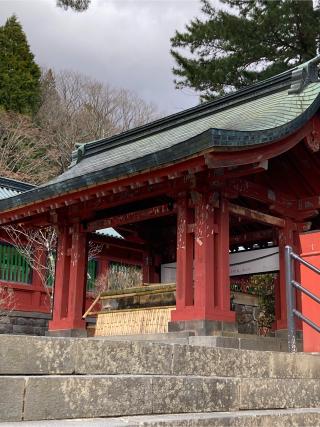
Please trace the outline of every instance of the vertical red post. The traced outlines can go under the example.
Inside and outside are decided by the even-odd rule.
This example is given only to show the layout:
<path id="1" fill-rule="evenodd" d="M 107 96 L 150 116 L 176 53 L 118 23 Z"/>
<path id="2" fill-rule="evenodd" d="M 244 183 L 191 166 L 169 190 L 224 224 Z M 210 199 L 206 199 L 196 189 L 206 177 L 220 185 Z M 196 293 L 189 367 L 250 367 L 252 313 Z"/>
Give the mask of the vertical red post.
<path id="1" fill-rule="evenodd" d="M 230 311 L 230 270 L 229 249 L 230 245 L 229 236 L 229 221 L 230 221 L 228 205 L 228 201 L 222 198 L 220 201 L 219 209 L 216 209 L 216 219 L 218 230 L 216 237 L 215 248 L 217 263 L 217 267 L 215 270 L 215 302 L 216 310 L 222 313 L 226 313 L 227 317 L 234 318 L 234 314 Z"/>
<path id="2" fill-rule="evenodd" d="M 187 307 L 193 307 L 193 251 L 194 239 L 193 234 L 190 229 L 193 219 L 193 212 L 188 206 L 188 199 L 187 195 L 182 195 L 177 201 L 177 247 L 176 270 L 176 311 L 172 312 L 172 320 L 179 320 L 180 316 L 184 317 L 185 313 Z"/>
<path id="3" fill-rule="evenodd" d="M 213 205 L 209 202 L 209 197 L 207 193 L 199 194 L 195 209 L 195 227 L 194 272 L 195 281 L 194 286 L 194 299 L 195 311 L 198 317 L 205 319 L 213 314 L 215 302 L 214 300 L 215 292 L 214 287 L 215 283 L 215 271 L 218 267 L 216 263 L 214 248 L 215 236 L 217 229 L 214 216 L 215 212 Z"/>
<path id="4" fill-rule="evenodd" d="M 291 220 L 287 218 L 285 222 L 285 226 L 283 229 L 279 229 L 278 239 L 279 247 L 279 265 L 280 269 L 279 274 L 279 279 L 275 285 L 279 287 L 275 290 L 275 294 L 276 300 L 275 302 L 276 306 L 276 323 L 275 325 L 277 330 L 287 330 L 287 315 L 286 292 L 285 262 L 285 249 L 284 251 L 286 245 L 294 246 L 293 233 L 293 224 Z"/>
<path id="5" fill-rule="evenodd" d="M 68 293 L 69 283 L 70 261 L 70 257 L 68 251 L 71 244 L 71 236 L 69 233 L 69 227 L 66 225 L 61 225 L 58 230 L 58 239 L 56 261 L 55 281 L 54 288 L 54 295 L 53 312 L 52 321 L 49 322 L 49 330 L 60 329 L 62 319 L 67 316 L 68 308 Z"/>
<path id="6" fill-rule="evenodd" d="M 178 207 L 177 263 L 177 293 L 176 298 L 177 310 L 172 313 L 172 322 L 187 321 L 218 321 L 230 323 L 235 323 L 235 314 L 230 309 L 229 264 L 229 215 L 227 201 L 222 200 L 219 207 L 215 207 L 217 203 L 209 192 L 194 194 L 195 211 L 194 216 L 194 224 L 189 224 L 187 202 L 179 200 Z M 199 330 L 203 333 L 210 332 L 215 326 L 209 324 L 199 324 Z M 192 291 L 192 277 L 194 277 L 194 288 Z M 191 228 L 194 232 L 194 237 L 190 234 Z"/>
<path id="7" fill-rule="evenodd" d="M 85 335 L 85 322 L 82 318 L 84 310 L 86 288 L 87 276 L 87 235 L 79 229 L 81 224 L 77 223 L 70 228 L 66 225 L 60 227 L 58 235 L 58 244 L 54 294 L 53 320 L 49 322 L 49 332 L 58 334 L 69 335 Z"/>
<path id="8" fill-rule="evenodd" d="M 143 283 L 152 283 L 153 281 L 153 269 L 152 262 L 153 262 L 151 253 L 149 250 L 145 250 L 143 253 L 143 257 L 142 274 L 142 279 Z"/>
<path id="9" fill-rule="evenodd" d="M 80 224 L 78 223 L 73 225 L 72 236 L 71 258 L 70 263 L 69 291 L 68 302 L 68 323 L 70 329 L 85 329 L 85 320 L 81 319 L 85 309 L 86 286 L 87 280 L 88 244 L 87 239 L 87 233 L 80 231 Z"/>
<path id="10" fill-rule="evenodd" d="M 47 292 L 45 303 L 45 308 L 50 309 L 50 289 L 45 289 L 46 283 L 44 283 L 46 279 L 46 272 L 45 265 L 47 261 L 47 255 L 43 249 L 35 248 L 35 258 L 39 269 L 43 268 L 41 272 L 33 269 L 32 274 L 32 286 L 36 289 L 32 294 L 32 304 L 36 310 L 41 308 L 41 296 L 44 291 Z"/>

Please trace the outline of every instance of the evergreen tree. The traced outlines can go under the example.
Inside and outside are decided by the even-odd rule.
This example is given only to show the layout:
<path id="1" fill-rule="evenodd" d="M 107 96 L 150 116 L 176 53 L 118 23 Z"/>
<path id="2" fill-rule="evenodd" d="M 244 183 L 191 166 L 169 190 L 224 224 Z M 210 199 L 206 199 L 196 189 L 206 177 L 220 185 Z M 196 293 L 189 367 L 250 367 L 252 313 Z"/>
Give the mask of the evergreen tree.
<path id="1" fill-rule="evenodd" d="M 15 16 L 11 16 L 6 22 L 4 26 L 0 27 L 0 106 L 6 110 L 30 114 L 35 112 L 38 106 L 40 94 L 40 76 L 41 74 L 39 66 L 34 62 L 34 56 L 30 50 L 26 37 L 21 25 Z"/>
<path id="2" fill-rule="evenodd" d="M 57 3 L 56 1 L 57 6 L 62 8 L 66 10 L 71 9 L 74 11 L 78 12 L 82 12 L 88 9 L 88 8 L 90 4 L 91 0 L 57 0 Z"/>
<path id="3" fill-rule="evenodd" d="M 177 77 L 175 81 L 177 88 L 190 87 L 198 91 L 203 101 L 238 89 L 243 86 L 248 85 L 282 72 L 314 57 L 319 50 L 320 34 L 320 14 L 319 1 L 305 0 L 220 0 L 224 9 L 216 10 L 208 0 L 201 0 L 204 19 L 196 18 L 187 25 L 184 33 L 176 31 L 175 36 L 171 39 L 172 47 L 171 52 L 176 62 L 176 67 L 172 70 Z"/>

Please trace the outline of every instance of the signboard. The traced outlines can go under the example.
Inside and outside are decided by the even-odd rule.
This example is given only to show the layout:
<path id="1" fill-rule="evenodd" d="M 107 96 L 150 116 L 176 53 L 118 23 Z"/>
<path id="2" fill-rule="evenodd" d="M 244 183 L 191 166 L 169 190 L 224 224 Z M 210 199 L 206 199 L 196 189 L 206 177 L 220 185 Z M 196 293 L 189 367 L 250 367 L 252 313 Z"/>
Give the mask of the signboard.
<path id="1" fill-rule="evenodd" d="M 270 272 L 274 272 L 279 270 L 279 247 L 268 248 L 246 251 L 241 251 L 230 254 L 230 276 L 234 276 L 254 274 Z M 176 263 L 161 264 L 161 283 L 176 283 Z"/>
<path id="2" fill-rule="evenodd" d="M 246 275 L 278 271 L 279 269 L 279 247 L 271 247 L 273 248 L 257 249 L 259 250 L 241 251 L 230 254 L 230 276 Z"/>

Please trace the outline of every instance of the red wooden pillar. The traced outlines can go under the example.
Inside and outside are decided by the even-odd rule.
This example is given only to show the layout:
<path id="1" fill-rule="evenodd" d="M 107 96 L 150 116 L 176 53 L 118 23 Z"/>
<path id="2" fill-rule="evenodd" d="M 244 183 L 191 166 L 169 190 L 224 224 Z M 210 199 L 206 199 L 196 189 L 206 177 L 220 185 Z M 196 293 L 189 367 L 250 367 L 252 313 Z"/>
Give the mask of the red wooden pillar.
<path id="1" fill-rule="evenodd" d="M 68 321 L 69 329 L 85 329 L 85 322 L 82 318 L 85 308 L 86 289 L 87 277 L 88 247 L 87 234 L 80 231 L 80 223 L 73 225 L 72 237 L 72 241 L 70 267 L 69 287 L 68 306 Z"/>
<path id="2" fill-rule="evenodd" d="M 161 263 L 159 256 L 155 255 L 153 255 L 151 250 L 148 250 L 143 253 L 143 257 L 142 274 L 143 278 L 142 279 L 143 283 L 158 283 L 159 281 L 159 275 L 156 271 L 156 267 L 159 267 Z"/>
<path id="3" fill-rule="evenodd" d="M 172 314 L 172 320 L 178 320 L 182 319 L 185 320 L 186 311 L 188 307 L 193 307 L 193 301 L 194 297 L 193 292 L 193 254 L 194 236 L 190 229 L 193 221 L 193 212 L 188 206 L 188 199 L 186 195 L 184 195 L 177 200 L 177 248 L 176 271 L 176 310 Z"/>
<path id="4" fill-rule="evenodd" d="M 53 314 L 52 319 L 49 323 L 49 330 L 59 329 L 64 325 L 60 322 L 67 316 L 68 306 L 68 293 L 69 283 L 70 259 L 69 248 L 71 244 L 71 236 L 69 232 L 69 228 L 67 225 L 59 226 L 58 234 L 57 254 L 55 276 L 54 293 Z"/>
<path id="5" fill-rule="evenodd" d="M 276 283 L 275 296 L 275 308 L 276 316 L 275 329 L 280 330 L 287 329 L 287 316 L 286 293 L 285 260 L 285 246 L 287 245 L 294 246 L 293 222 L 287 218 L 285 222 L 285 226 L 283 229 L 279 229 L 278 239 L 279 249 L 279 279 Z"/>
<path id="6" fill-rule="evenodd" d="M 50 289 L 45 289 L 46 284 L 45 281 L 46 269 L 43 267 L 43 271 L 41 273 L 33 269 L 32 274 L 32 285 L 35 289 L 32 294 L 32 305 L 36 311 L 41 308 L 41 296 L 44 291 L 47 293 L 45 303 L 45 307 L 50 311 Z M 35 254 L 36 262 L 39 267 L 40 268 L 45 265 L 47 261 L 47 255 L 43 249 L 35 248 Z"/>
<path id="7" fill-rule="evenodd" d="M 145 251 L 143 254 L 143 261 L 142 274 L 143 278 L 142 279 L 143 283 L 152 283 L 152 258 L 149 251 Z"/>
<path id="8" fill-rule="evenodd" d="M 217 231 L 217 226 L 215 223 L 215 210 L 212 204 L 210 203 L 208 193 L 203 193 L 198 199 L 195 208 L 195 221 L 194 266 L 194 276 L 195 280 L 194 287 L 194 299 L 195 313 L 198 318 L 206 319 L 212 317 L 214 310 L 215 300 L 214 302 L 215 292 L 214 286 L 215 284 L 215 271 L 218 267 L 215 257 L 215 235 Z"/>
<path id="9" fill-rule="evenodd" d="M 81 232 L 79 223 L 72 226 L 70 231 L 68 226 L 64 226 L 59 230 L 58 243 L 58 248 L 55 283 L 54 296 L 53 318 L 49 325 L 49 332 L 66 335 L 85 335 L 85 322 L 82 318 L 84 311 L 86 289 L 87 273 L 87 238 L 86 233 Z"/>
<path id="10" fill-rule="evenodd" d="M 221 197 L 219 207 L 214 207 L 214 202 L 210 193 L 203 193 L 196 204 L 195 217 L 195 261 L 194 265 L 195 271 L 195 313 L 198 318 L 206 320 L 214 320 L 226 322 L 235 322 L 235 315 L 230 309 L 230 291 L 229 268 L 229 219 L 228 202 Z"/>
<path id="11" fill-rule="evenodd" d="M 192 321 L 196 320 L 207 321 L 235 322 L 235 314 L 230 309 L 229 264 L 229 216 L 227 202 L 221 199 L 219 208 L 215 208 L 210 193 L 197 194 L 195 204 L 194 227 L 188 226 L 187 213 L 187 204 L 178 203 L 178 226 L 177 249 L 177 310 L 172 313 L 172 321 Z M 193 238 L 188 232 L 190 228 L 194 229 L 194 289 L 192 292 L 192 260 Z M 194 296 L 193 306 L 191 296 Z M 203 328 L 201 333 L 207 329 Z"/>
<path id="12" fill-rule="evenodd" d="M 230 267 L 229 252 L 230 242 L 229 223 L 230 219 L 228 205 L 228 201 L 224 199 L 221 199 L 219 209 L 216 209 L 216 220 L 218 231 L 216 235 L 215 248 L 216 259 L 215 280 L 216 285 L 215 288 L 215 310 L 233 321 L 235 320 L 234 314 L 230 310 Z"/>

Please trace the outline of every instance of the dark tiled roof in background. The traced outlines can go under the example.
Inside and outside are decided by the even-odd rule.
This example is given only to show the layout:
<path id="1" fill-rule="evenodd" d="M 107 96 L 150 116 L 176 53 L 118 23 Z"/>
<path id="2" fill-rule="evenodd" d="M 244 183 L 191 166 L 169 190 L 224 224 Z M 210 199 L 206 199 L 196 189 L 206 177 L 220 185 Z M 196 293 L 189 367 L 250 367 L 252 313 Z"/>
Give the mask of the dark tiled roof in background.
<path id="1" fill-rule="evenodd" d="M 73 156 L 72 165 L 67 171 L 50 182 L 18 196 L 0 202 L 0 211 L 36 201 L 48 199 L 54 196 L 117 178 L 179 161 L 207 150 L 236 150 L 255 145 L 276 141 L 291 134 L 304 125 L 320 108 L 320 85 L 317 65 L 320 56 L 307 63 L 267 80 L 216 100 L 173 115 L 155 122 L 110 138 L 97 141 L 80 146 Z"/>
<path id="2" fill-rule="evenodd" d="M 13 197 L 25 191 L 35 188 L 35 186 L 34 185 L 19 181 L 7 178 L 0 177 L 0 199 L 5 199 L 11 197 Z"/>

